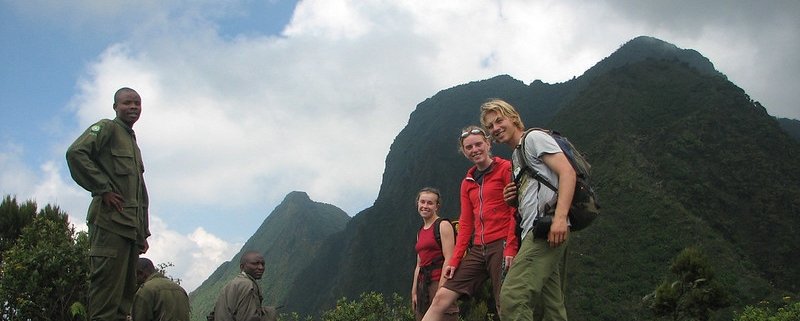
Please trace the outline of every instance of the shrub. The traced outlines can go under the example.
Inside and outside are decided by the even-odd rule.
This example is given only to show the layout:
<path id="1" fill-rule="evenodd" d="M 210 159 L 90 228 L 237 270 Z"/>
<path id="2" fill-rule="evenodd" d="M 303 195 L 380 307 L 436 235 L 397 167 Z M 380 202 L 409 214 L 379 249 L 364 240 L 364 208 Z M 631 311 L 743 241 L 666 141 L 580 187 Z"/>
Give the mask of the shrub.
<path id="1" fill-rule="evenodd" d="M 774 311 L 771 309 L 769 302 L 763 301 L 757 306 L 746 306 L 740 314 L 735 314 L 734 321 L 795 321 L 800 320 L 800 301 L 793 302 L 789 296 L 784 298 L 785 305 Z"/>
<path id="2" fill-rule="evenodd" d="M 392 295 L 392 302 L 387 302 L 382 294 L 373 292 L 363 293 L 358 301 L 348 301 L 346 297 L 338 300 L 336 306 L 331 310 L 324 312 L 322 316 L 322 320 L 327 321 L 413 321 L 414 317 L 409 303 L 396 293 Z"/>

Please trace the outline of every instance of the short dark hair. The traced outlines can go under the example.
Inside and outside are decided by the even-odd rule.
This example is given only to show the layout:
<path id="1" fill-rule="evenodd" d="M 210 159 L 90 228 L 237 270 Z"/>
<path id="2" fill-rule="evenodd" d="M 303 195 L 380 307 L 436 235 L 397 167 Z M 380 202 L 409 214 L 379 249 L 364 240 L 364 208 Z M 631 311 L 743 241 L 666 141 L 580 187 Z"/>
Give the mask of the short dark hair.
<path id="1" fill-rule="evenodd" d="M 123 92 L 137 92 L 133 89 L 128 87 L 122 87 L 115 92 L 114 97 L 114 104 L 115 106 L 118 101 L 119 97 Z"/>
<path id="2" fill-rule="evenodd" d="M 155 267 L 150 259 L 142 257 L 141 256 L 138 260 L 137 271 L 145 272 L 148 276 L 156 271 Z"/>
<path id="3" fill-rule="evenodd" d="M 261 253 L 258 252 L 253 250 L 249 250 L 242 254 L 242 255 L 240 258 L 240 266 L 245 264 L 246 262 L 247 264 L 246 258 L 251 255 L 255 255 L 262 256 Z"/>

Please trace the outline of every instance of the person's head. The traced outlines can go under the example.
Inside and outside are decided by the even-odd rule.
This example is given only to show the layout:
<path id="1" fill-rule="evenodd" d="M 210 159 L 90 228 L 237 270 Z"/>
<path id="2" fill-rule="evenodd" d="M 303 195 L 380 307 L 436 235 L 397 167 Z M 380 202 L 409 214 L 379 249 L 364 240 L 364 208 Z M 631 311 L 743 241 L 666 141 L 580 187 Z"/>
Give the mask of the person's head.
<path id="1" fill-rule="evenodd" d="M 491 163 L 491 144 L 485 130 L 477 126 L 471 125 L 462 129 L 459 139 L 459 148 L 463 155 L 482 170 L 489 166 Z"/>
<path id="2" fill-rule="evenodd" d="M 263 256 L 259 252 L 253 251 L 246 251 L 240 259 L 240 269 L 248 275 L 254 279 L 260 279 L 263 275 L 265 268 L 265 262 Z"/>
<path id="3" fill-rule="evenodd" d="M 482 126 L 487 130 L 494 140 L 500 143 L 510 145 L 514 145 L 519 142 L 512 141 L 519 137 L 524 130 L 524 125 L 519 114 L 513 106 L 500 99 L 491 99 L 480 106 L 480 118 Z"/>
<path id="4" fill-rule="evenodd" d="M 416 199 L 417 209 L 420 216 L 424 218 L 433 216 L 438 215 L 441 204 L 440 193 L 438 189 L 430 187 L 423 187 L 418 193 Z"/>
<path id="5" fill-rule="evenodd" d="M 141 256 L 138 260 L 136 272 L 137 284 L 143 284 L 152 274 L 156 272 L 155 266 L 154 266 L 152 260 L 142 257 Z"/>
<path id="6" fill-rule="evenodd" d="M 116 91 L 114 98 L 113 108 L 116 112 L 116 116 L 126 124 L 132 127 L 134 123 L 138 120 L 141 114 L 141 98 L 135 90 L 127 87 L 123 87 Z"/>

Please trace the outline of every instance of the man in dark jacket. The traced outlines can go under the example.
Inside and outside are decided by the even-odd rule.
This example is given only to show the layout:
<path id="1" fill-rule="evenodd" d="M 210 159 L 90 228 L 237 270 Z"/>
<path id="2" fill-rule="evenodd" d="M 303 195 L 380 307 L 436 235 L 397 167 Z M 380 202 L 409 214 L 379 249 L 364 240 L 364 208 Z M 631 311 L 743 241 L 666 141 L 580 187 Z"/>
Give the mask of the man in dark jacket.
<path id="1" fill-rule="evenodd" d="M 263 298 L 260 287 L 257 282 L 263 275 L 265 269 L 264 264 L 264 258 L 260 253 L 252 251 L 247 251 L 242 256 L 240 260 L 240 265 L 241 273 L 223 287 L 219 295 L 213 312 L 209 319 L 219 321 L 273 321 L 277 320 L 277 315 L 274 307 L 266 307 L 262 306 Z"/>
<path id="2" fill-rule="evenodd" d="M 115 93 L 113 107 L 116 113 L 115 120 L 103 119 L 89 127 L 68 149 L 66 157 L 70 173 L 76 183 L 91 193 L 92 199 L 88 210 L 87 219 L 90 247 L 90 264 L 88 313 L 90 320 L 102 320 L 115 321 L 124 320 L 130 311 L 133 297 L 136 291 L 136 267 L 138 255 L 147 251 L 148 245 L 146 240 L 149 235 L 148 197 L 143 177 L 144 170 L 141 155 L 132 126 L 139 119 L 141 111 L 141 98 L 134 89 L 122 88 Z"/>
<path id="3" fill-rule="evenodd" d="M 157 272 L 151 260 L 144 258 L 139 258 L 136 274 L 137 274 L 137 282 L 141 285 L 135 294 L 131 316 L 132 321 L 190 321 L 190 307 L 188 295 L 182 287 L 164 276 L 162 273 Z"/>

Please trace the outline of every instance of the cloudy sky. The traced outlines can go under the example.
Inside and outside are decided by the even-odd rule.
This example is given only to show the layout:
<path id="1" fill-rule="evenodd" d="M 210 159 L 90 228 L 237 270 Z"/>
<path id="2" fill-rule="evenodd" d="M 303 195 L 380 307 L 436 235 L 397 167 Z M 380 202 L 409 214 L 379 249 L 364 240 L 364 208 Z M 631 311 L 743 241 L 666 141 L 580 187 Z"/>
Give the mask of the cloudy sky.
<path id="1" fill-rule="evenodd" d="M 187 290 L 193 290 L 222 262 L 230 259 L 289 191 L 306 191 L 313 200 L 338 205 L 352 216 L 374 203 L 389 147 L 417 104 L 443 89 L 505 73 L 526 83 L 539 79 L 553 84 L 576 77 L 637 35 L 649 35 L 699 52 L 775 116 L 800 119 L 800 62 L 795 55 L 800 49 L 800 1 L 646 1 L 624 0 L 592 1 L 359 1 L 337 0 L 286 1 L 228 0 L 63 1 L 49 0 L 0 0 L 0 194 L 58 205 L 68 213 L 76 227 L 84 229 L 89 195 L 71 180 L 64 161 L 65 148 L 87 127 L 101 118 L 113 118 L 112 97 L 115 90 L 124 86 L 136 88 L 143 98 L 143 115 L 134 127 L 144 156 L 151 201 L 151 250 L 146 254 L 156 262 L 174 262 L 171 274 L 182 279 Z"/>

